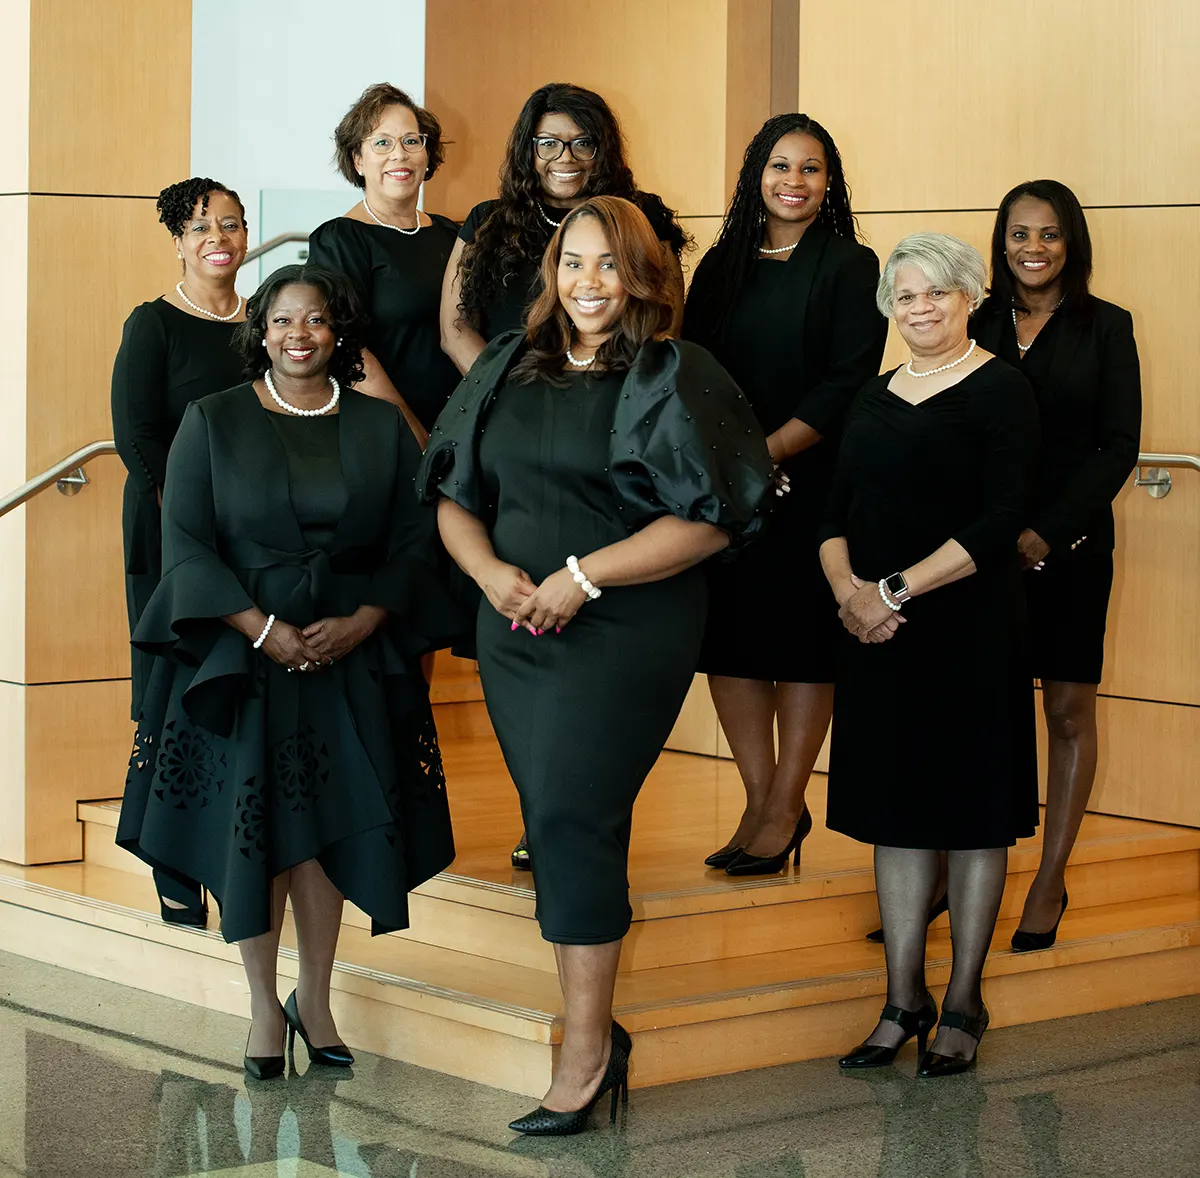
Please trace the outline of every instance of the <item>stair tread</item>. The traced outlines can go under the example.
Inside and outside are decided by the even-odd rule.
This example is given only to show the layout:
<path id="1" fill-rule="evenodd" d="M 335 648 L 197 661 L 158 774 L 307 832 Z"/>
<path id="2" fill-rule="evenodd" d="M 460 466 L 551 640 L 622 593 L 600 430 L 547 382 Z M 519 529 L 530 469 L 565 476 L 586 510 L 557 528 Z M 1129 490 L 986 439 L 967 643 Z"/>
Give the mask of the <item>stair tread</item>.
<path id="1" fill-rule="evenodd" d="M 752 1011 L 745 1002 L 757 998 L 773 1006 L 838 1000 L 880 992 L 884 968 L 883 949 L 864 940 L 708 962 L 640 970 L 618 976 L 616 1006 L 637 1015 L 632 1025 L 655 1025 L 669 1012 L 670 1021 L 684 1022 Z M 339 968 L 385 985 L 411 991 L 418 999 L 492 1010 L 544 1025 L 560 1012 L 561 999 L 554 974 L 397 937 L 372 937 L 363 929 L 344 925 L 339 946 Z M 1067 912 L 1055 948 L 1035 954 L 1014 954 L 1007 948 L 1016 920 L 998 924 L 988 975 L 1017 973 L 1200 942 L 1200 892 Z M 95 908 L 121 909 L 147 919 L 146 938 L 179 937 L 180 929 L 159 924 L 153 886 L 148 879 L 84 863 L 31 868 L 0 864 L 0 882 L 24 881 L 35 885 L 26 906 L 37 906 L 36 894 L 45 889 Z M 944 969 L 951 949 L 948 934 L 934 931 L 928 944 L 931 976 Z M 212 934 L 185 946 L 214 956 L 237 952 Z M 284 931 L 284 946 L 295 945 L 290 927 Z M 0 888 L 0 902 L 12 899 L 12 891 Z M 722 1002 L 733 1004 L 728 1012 L 718 1009 Z"/>

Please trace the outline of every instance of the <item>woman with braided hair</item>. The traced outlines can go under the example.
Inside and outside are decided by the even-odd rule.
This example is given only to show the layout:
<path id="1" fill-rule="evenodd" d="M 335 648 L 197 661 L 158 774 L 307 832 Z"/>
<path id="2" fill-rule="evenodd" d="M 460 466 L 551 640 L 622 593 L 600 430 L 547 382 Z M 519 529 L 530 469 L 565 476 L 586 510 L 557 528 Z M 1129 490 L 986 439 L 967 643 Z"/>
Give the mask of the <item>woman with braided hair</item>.
<path id="1" fill-rule="evenodd" d="M 708 674 L 711 694 L 746 788 L 746 808 L 730 840 L 705 862 L 734 875 L 778 872 L 799 849 L 812 824 L 803 796 L 831 717 L 838 616 L 818 559 L 818 535 L 842 422 L 855 393 L 878 372 L 887 333 L 874 304 L 880 264 L 874 252 L 858 241 L 840 154 L 829 132 L 804 113 L 775 116 L 764 124 L 746 150 L 734 195 L 717 239 L 696 270 L 685 311 L 684 336 L 709 349 L 741 386 L 766 433 L 771 456 L 792 489 L 778 502 L 762 537 L 736 561 L 710 568 L 710 608 L 699 668 Z"/>
<path id="2" fill-rule="evenodd" d="M 236 326 L 245 319 L 245 304 L 235 291 L 236 276 L 247 251 L 247 228 L 243 206 L 236 192 L 212 178 L 193 177 L 164 188 L 156 201 L 159 218 L 172 235 L 182 271 L 180 281 L 166 293 L 135 308 L 126 321 L 112 376 L 112 417 L 117 450 L 128 471 L 122 512 L 127 604 L 131 635 L 160 578 L 162 533 L 160 511 L 169 450 L 188 403 L 241 382 L 242 361 L 231 345 Z M 154 872 L 164 921 L 204 926 L 208 914 L 200 889 Z M 153 656 L 135 648 L 131 651 L 132 719 L 139 720 Z"/>

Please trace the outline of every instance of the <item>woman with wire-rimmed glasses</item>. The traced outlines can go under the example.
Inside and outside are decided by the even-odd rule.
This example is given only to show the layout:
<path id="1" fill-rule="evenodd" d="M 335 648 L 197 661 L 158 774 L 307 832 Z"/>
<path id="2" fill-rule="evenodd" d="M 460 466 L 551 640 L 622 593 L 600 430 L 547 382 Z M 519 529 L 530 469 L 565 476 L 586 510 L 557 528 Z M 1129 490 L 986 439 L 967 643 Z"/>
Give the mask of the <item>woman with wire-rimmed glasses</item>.
<path id="1" fill-rule="evenodd" d="M 345 273 L 354 284 L 371 321 L 364 358 L 366 376 L 359 390 L 398 403 L 421 443 L 458 381 L 458 372 L 440 349 L 439 318 L 442 276 L 456 241 L 457 224 L 448 218 L 417 209 L 422 184 L 434 174 L 444 158 L 442 130 L 436 117 L 395 86 L 382 82 L 368 87 L 335 129 L 335 162 L 344 179 L 362 190 L 361 198 L 346 214 L 320 225 L 310 238 L 310 263 Z"/>

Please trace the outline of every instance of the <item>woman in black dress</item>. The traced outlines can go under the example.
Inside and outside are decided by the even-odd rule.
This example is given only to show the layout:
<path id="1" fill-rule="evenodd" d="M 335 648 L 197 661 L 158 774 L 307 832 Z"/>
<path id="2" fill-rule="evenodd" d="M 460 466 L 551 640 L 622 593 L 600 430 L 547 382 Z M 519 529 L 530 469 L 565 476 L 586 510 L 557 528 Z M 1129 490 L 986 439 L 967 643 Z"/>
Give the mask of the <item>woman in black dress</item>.
<path id="1" fill-rule="evenodd" d="M 1034 393 L 1020 373 L 967 339 L 968 317 L 983 299 L 986 270 L 975 248 L 944 234 L 922 233 L 905 238 L 894 250 L 879 281 L 879 309 L 893 317 L 912 357 L 907 364 L 868 383 L 857 398 L 844 432 L 820 556 L 846 628 L 836 682 L 828 809 L 829 827 L 875 847 L 875 872 L 887 958 L 887 1004 L 872 1036 L 840 1061 L 845 1068 L 889 1064 L 905 1040 L 917 1033 L 921 1050 L 938 1013 L 924 982 L 926 927 L 945 853 L 954 961 L 936 1041 L 920 1062 L 920 1076 L 944 1076 L 970 1067 L 988 1020 L 980 982 L 1005 883 L 1008 847 L 1034 831 L 1039 813 L 1032 686 L 1027 670 L 1024 597 L 1015 543 L 1027 511 L 1039 439 Z"/>
<path id="2" fill-rule="evenodd" d="M 1068 901 L 1064 874 L 1093 786 L 1097 761 L 1096 694 L 1102 670 L 1107 612 L 1113 577 L 1114 524 L 1111 504 L 1138 461 L 1141 415 L 1139 362 L 1130 312 L 1089 294 L 1093 251 L 1083 210 L 1071 190 L 1054 180 L 1039 180 L 1014 187 L 1001 202 L 992 236 L 992 292 L 974 318 L 973 329 L 982 345 L 1023 371 L 1033 386 L 1040 412 L 1043 444 L 1031 512 L 1018 541 L 1028 602 L 1033 674 L 1041 680 L 1043 709 L 1049 734 L 1046 813 L 1041 860 L 1011 946 L 1019 952 L 1053 946 Z"/>
<path id="3" fill-rule="evenodd" d="M 445 160 L 441 126 L 435 116 L 393 85 L 382 83 L 368 87 L 339 123 L 334 135 L 338 169 L 348 182 L 363 190 L 362 199 L 345 215 L 320 225 L 309 238 L 309 263 L 345 273 L 354 282 L 370 320 L 364 359 L 366 377 L 359 390 L 392 401 L 404 410 L 422 443 L 460 377 L 440 346 L 439 315 L 442 281 L 459 229 L 451 219 L 417 209 L 422 186 Z"/>
<path id="4" fill-rule="evenodd" d="M 360 377 L 363 325 L 354 289 L 342 275 L 295 265 L 274 273 L 251 300 L 238 340 L 250 381 L 189 406 L 171 450 L 163 508 L 163 578 L 140 619 L 133 641 L 159 658 L 148 686 L 131 762 L 116 841 L 161 871 L 202 882 L 221 904 L 223 936 L 239 945 L 249 982 L 253 1022 L 245 1069 L 259 1078 L 282 1073 L 284 1028 L 304 1036 L 313 1060 L 345 1066 L 353 1059 L 340 1043 L 329 1007 L 329 985 L 344 896 L 371 915 L 375 932 L 407 927 L 406 892 L 450 864 L 454 853 L 440 757 L 419 657 L 457 627 L 435 585 L 435 514 L 415 503 L 411 489 L 419 450 L 396 407 L 348 388 Z M 285 1009 L 276 993 L 276 959 L 286 897 L 290 894 L 299 952 L 299 981 Z"/>
<path id="5" fill-rule="evenodd" d="M 803 796 L 832 711 L 835 652 L 841 626 L 818 560 L 818 540 L 842 422 L 853 396 L 879 369 L 887 332 L 874 303 L 880 267 L 875 253 L 858 242 L 840 155 L 827 130 L 804 114 L 786 114 L 771 118 L 749 144 L 723 229 L 698 267 L 688 295 L 683 334 L 710 349 L 744 390 L 766 435 L 772 459 L 790 481 L 790 492 L 775 507 L 762 537 L 738 561 L 711 568 L 710 609 L 700 664 L 747 792 L 746 810 L 730 840 L 705 861 L 733 875 L 780 871 L 812 826 Z"/>
<path id="6" fill-rule="evenodd" d="M 168 452 L 189 402 L 240 382 L 242 362 L 231 344 L 236 325 L 244 319 L 244 303 L 233 286 L 247 249 L 247 226 L 238 194 L 211 178 L 195 177 L 164 188 L 156 202 L 160 220 L 171 233 L 182 267 L 182 278 L 172 290 L 135 308 L 126 321 L 113 372 L 111 400 L 115 442 L 128 473 L 124 490 L 122 518 L 128 615 L 131 635 L 159 580 L 162 543 L 160 509 Z M 197 885 L 154 873 L 164 921 L 202 926 L 207 922 L 207 908 Z M 153 658 L 135 647 L 131 649 L 131 719 L 138 721 Z"/>
<path id="7" fill-rule="evenodd" d="M 611 195 L 629 199 L 645 213 L 662 247 L 674 312 L 670 332 L 675 335 L 684 307 L 681 255 L 690 240 L 659 196 L 639 191 L 626 160 L 624 139 L 616 116 L 601 95 L 574 85 L 558 83 L 536 89 L 524 105 L 510 135 L 501 169 L 499 198 L 476 204 L 463 224 L 445 273 L 441 312 L 442 347 L 465 375 L 490 340 L 503 332 L 523 329 L 526 308 L 538 294 L 543 255 L 566 212 L 591 195 Z M 527 841 L 524 835 L 511 856 L 514 868 L 530 867 Z"/>
<path id="8" fill-rule="evenodd" d="M 542 1107 L 511 1126 L 526 1134 L 578 1132 L 601 1094 L 624 1085 L 630 1040 L 610 1016 L 621 942 L 630 925 L 627 861 L 633 803 L 678 714 L 694 672 L 704 625 L 707 587 L 698 563 L 757 526 L 756 508 L 768 483 L 771 468 L 760 429 L 733 382 L 705 350 L 666 339 L 673 313 L 667 268 L 651 225 L 632 203 L 613 197 L 595 197 L 568 214 L 546 252 L 540 296 L 531 308 L 527 333 L 506 333 L 489 345 L 438 419 L 418 482 L 427 496 L 442 495 L 438 522 L 448 550 L 485 593 L 478 612 L 477 637 L 483 688 L 505 759 L 518 789 L 530 844 L 542 936 L 554 943 L 564 997 L 565 1029 L 558 1070 Z"/>

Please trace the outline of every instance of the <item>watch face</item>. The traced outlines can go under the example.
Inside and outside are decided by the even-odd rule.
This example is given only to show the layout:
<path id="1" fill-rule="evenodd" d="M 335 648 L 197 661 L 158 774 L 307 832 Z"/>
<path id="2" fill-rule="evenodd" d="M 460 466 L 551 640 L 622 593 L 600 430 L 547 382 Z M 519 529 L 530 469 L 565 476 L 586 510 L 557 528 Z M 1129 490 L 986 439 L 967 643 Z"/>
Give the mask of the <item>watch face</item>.
<path id="1" fill-rule="evenodd" d="M 885 583 L 888 591 L 894 595 L 906 590 L 907 586 L 904 578 L 902 574 L 898 573 L 887 578 Z"/>

